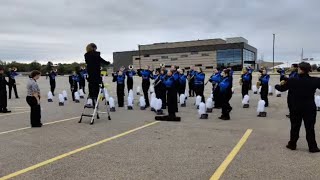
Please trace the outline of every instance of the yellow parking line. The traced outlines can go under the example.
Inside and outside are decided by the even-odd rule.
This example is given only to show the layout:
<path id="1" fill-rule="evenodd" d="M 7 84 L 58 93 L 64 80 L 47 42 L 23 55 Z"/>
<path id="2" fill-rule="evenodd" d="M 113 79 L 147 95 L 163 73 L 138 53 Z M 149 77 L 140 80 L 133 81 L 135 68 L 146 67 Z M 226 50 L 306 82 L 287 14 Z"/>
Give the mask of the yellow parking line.
<path id="1" fill-rule="evenodd" d="M 18 171 L 0 178 L 0 180 L 6 180 L 20 175 L 25 173 L 36 169 L 54 162 L 69 156 L 77 153 L 99 145 L 115 139 L 129 134 L 142 129 L 153 125 L 159 122 L 160 121 L 156 121 L 131 130 L 125 132 L 111 137 L 97 142 L 80 148 L 74 150 L 61 155 L 55 157 L 50 159 L 34 165 L 24 169 Z"/>
<path id="2" fill-rule="evenodd" d="M 13 115 L 27 113 L 31 111 L 21 111 L 23 112 L 9 113 L 0 115 L 0 117 L 7 116 L 9 116 Z"/>
<path id="3" fill-rule="evenodd" d="M 252 129 L 248 129 L 242 137 L 237 144 L 226 158 L 218 168 L 215 172 L 210 179 L 211 180 L 219 180 L 222 175 L 228 166 L 232 161 L 234 158 L 238 153 L 244 144 L 245 143 L 252 132 L 253 131 Z"/>
<path id="4" fill-rule="evenodd" d="M 44 123 L 44 125 L 48 125 L 62 122 L 69 121 L 75 119 L 80 118 L 80 116 L 76 117 L 74 117 L 66 119 L 55 121 L 47 123 Z M 23 127 L 25 128 L 21 128 L 7 131 L 1 132 L 0 131 L 0 135 L 6 134 L 10 133 L 24 130 L 29 129 L 31 129 L 31 127 Z"/>

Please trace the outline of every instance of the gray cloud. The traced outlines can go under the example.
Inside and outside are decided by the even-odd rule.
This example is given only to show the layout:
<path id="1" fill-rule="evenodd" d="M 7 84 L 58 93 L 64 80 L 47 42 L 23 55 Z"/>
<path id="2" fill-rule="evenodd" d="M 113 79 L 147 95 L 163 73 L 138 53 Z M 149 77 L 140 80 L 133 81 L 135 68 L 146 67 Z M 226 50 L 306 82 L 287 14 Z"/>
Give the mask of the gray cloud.
<path id="1" fill-rule="evenodd" d="M 317 44 L 320 40 L 318 33 L 320 29 L 318 8 L 320 4 L 317 0 L 302 1 L 294 0 L 269 1 L 253 0 L 242 0 L 238 1 L 226 0 L 201 0 L 197 1 L 191 0 L 164 0 L 160 1 L 144 0 L 110 0 L 106 1 L 98 0 L 88 1 L 80 0 L 76 1 L 66 0 L 49 1 L 33 0 L 26 1 L 22 0 L 3 0 L 0 7 L 0 59 L 13 60 L 82 60 L 85 46 L 90 42 L 96 42 L 104 57 L 111 60 L 113 51 L 135 50 L 139 44 L 213 38 L 223 38 L 235 36 L 242 36 L 248 39 L 250 44 L 258 48 L 259 54 L 263 54 L 265 60 L 271 60 L 272 54 L 272 34 L 276 32 L 276 59 L 282 61 L 298 60 L 302 47 L 305 51 L 305 56 L 309 57 L 320 58 L 319 48 Z"/>

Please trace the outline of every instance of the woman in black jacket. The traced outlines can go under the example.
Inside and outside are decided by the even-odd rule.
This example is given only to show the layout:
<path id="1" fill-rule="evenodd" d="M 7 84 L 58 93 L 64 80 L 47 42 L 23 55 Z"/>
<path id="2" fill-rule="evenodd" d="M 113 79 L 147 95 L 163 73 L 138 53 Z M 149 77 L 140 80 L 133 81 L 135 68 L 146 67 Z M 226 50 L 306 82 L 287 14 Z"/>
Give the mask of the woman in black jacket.
<path id="1" fill-rule="evenodd" d="M 97 46 L 93 43 L 91 43 L 87 45 L 86 49 L 87 53 L 84 55 L 86 64 L 87 64 L 88 79 L 89 85 L 89 97 L 93 98 L 97 98 L 98 94 L 99 94 L 100 84 L 102 83 L 101 72 L 101 64 L 109 65 L 111 63 L 107 61 L 106 61 L 100 56 L 100 52 L 96 51 L 97 50 Z"/>

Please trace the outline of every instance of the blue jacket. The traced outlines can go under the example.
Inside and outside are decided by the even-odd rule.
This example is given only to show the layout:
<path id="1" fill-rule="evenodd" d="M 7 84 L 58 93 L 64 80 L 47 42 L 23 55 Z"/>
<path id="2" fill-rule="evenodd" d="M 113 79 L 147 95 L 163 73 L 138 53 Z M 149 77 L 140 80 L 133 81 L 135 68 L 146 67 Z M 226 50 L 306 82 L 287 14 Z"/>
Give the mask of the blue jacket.
<path id="1" fill-rule="evenodd" d="M 231 82 L 231 78 L 229 77 L 224 77 L 221 82 L 220 82 L 218 86 L 219 86 L 220 92 L 221 93 L 225 93 L 229 90 L 231 90 L 231 86 L 232 86 Z"/>
<path id="2" fill-rule="evenodd" d="M 289 75 L 289 78 L 297 78 L 298 77 L 298 73 L 296 71 L 292 71 Z"/>
<path id="3" fill-rule="evenodd" d="M 129 80 L 129 78 L 132 79 L 134 75 L 135 77 L 136 73 L 134 70 L 130 70 L 126 72 L 126 74 L 128 78 Z"/>
<path id="4" fill-rule="evenodd" d="M 125 82 L 125 74 L 121 74 L 123 75 L 115 75 L 116 77 L 117 84 L 124 84 Z"/>
<path id="5" fill-rule="evenodd" d="M 197 86 L 199 86 L 204 85 L 205 75 L 204 73 L 199 72 L 198 71 L 195 75 L 194 85 Z"/>
<path id="6" fill-rule="evenodd" d="M 72 80 L 76 82 L 79 82 L 79 76 L 77 75 L 72 75 Z"/>
<path id="7" fill-rule="evenodd" d="M 177 72 L 176 71 L 173 75 L 175 81 L 178 81 L 180 76 L 181 75 Z"/>
<path id="8" fill-rule="evenodd" d="M 212 75 L 209 80 L 211 83 L 220 83 L 222 79 L 221 74 L 220 72 L 217 73 Z"/>
<path id="9" fill-rule="evenodd" d="M 163 84 L 164 84 L 166 88 L 171 88 L 175 87 L 175 82 L 177 81 L 175 81 L 173 76 L 169 76 L 171 77 L 168 76 L 164 78 L 163 79 Z"/>
<path id="10" fill-rule="evenodd" d="M 181 76 L 179 78 L 179 82 L 181 85 L 185 85 L 187 80 L 187 76 L 183 74 L 178 75 Z"/>
<path id="11" fill-rule="evenodd" d="M 15 79 L 15 77 L 19 75 L 17 72 L 13 71 L 10 72 L 10 77 L 11 79 Z"/>
<path id="12" fill-rule="evenodd" d="M 152 78 L 152 72 L 148 70 L 142 70 L 140 73 L 143 80 L 150 80 L 150 77 L 152 80 L 153 76 Z"/>
<path id="13" fill-rule="evenodd" d="M 249 73 L 245 73 L 247 74 L 243 74 L 242 77 L 242 81 L 245 82 L 250 82 L 251 78 L 251 74 Z"/>
<path id="14" fill-rule="evenodd" d="M 266 75 L 264 75 L 258 80 L 260 80 L 262 85 L 268 85 L 270 77 L 267 73 Z"/>
<path id="15" fill-rule="evenodd" d="M 58 75 L 54 72 L 51 72 L 49 75 L 49 77 L 50 81 L 54 81 L 56 76 Z"/>

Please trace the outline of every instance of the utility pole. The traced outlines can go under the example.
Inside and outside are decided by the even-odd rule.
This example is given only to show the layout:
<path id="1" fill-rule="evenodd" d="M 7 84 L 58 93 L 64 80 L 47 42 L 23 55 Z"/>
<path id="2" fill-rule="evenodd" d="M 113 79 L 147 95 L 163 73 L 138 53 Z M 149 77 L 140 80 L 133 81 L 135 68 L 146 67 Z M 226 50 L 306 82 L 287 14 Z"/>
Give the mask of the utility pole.
<path id="1" fill-rule="evenodd" d="M 302 47 L 301 58 L 301 63 L 303 61 L 304 57 L 304 49 Z"/>
<path id="2" fill-rule="evenodd" d="M 274 71 L 274 65 L 275 67 L 274 63 L 274 59 L 275 53 L 274 55 L 275 42 L 275 34 L 273 34 L 273 73 Z"/>

